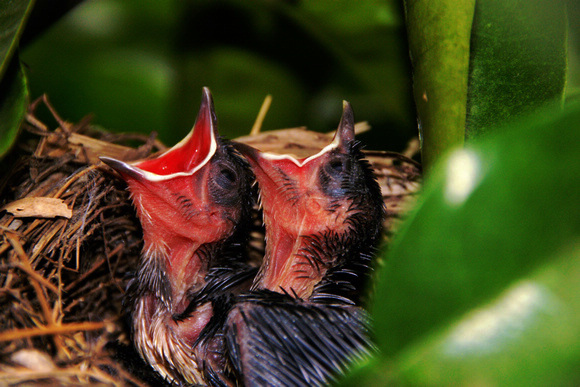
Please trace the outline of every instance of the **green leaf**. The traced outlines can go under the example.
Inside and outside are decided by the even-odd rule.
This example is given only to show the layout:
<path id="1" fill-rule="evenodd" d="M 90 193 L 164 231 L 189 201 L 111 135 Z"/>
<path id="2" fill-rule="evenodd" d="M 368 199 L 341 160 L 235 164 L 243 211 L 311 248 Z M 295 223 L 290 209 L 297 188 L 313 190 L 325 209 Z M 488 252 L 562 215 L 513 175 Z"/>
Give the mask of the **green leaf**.
<path id="1" fill-rule="evenodd" d="M 351 386 L 355 387 L 364 386 L 379 386 L 386 385 L 388 382 L 393 380 L 392 367 L 385 366 L 377 356 L 362 360 L 350 366 L 349 372 L 340 379 L 339 385 L 343 387 L 347 387 Z"/>
<path id="2" fill-rule="evenodd" d="M 23 71 L 17 58 L 13 58 L 12 62 L 7 71 L 4 78 L 0 83 L 0 159 L 6 154 L 13 144 L 17 136 L 18 132 L 27 110 L 29 96 L 26 76 Z"/>
<path id="3" fill-rule="evenodd" d="M 396 380 L 415 385 L 471 385 L 483 383 L 489 385 L 503 384 L 512 386 L 547 385 L 564 385 L 580 381 L 580 280 L 580 244 L 578 240 L 546 258 L 546 264 L 522 280 L 516 282 L 489 303 L 474 310 L 433 338 L 405 351 L 393 368 L 397 370 Z"/>
<path id="4" fill-rule="evenodd" d="M 562 103 L 566 81 L 567 57 L 567 28 L 566 5 L 564 0 L 481 0 L 477 2 L 473 27 L 471 52 L 466 135 L 468 139 L 473 138 L 498 125 L 533 111 L 549 102 Z"/>
<path id="5" fill-rule="evenodd" d="M 441 155 L 451 148 L 463 144 L 465 133 L 466 99 L 468 80 L 470 39 L 475 0 L 464 1 L 448 0 L 425 0 L 421 1 L 405 1 L 409 46 L 413 66 L 414 98 L 416 103 L 422 147 L 422 160 L 424 168 L 428 170 Z"/>
<path id="6" fill-rule="evenodd" d="M 503 360 L 514 356 L 506 372 L 510 375 L 534 356 L 551 369 L 537 372 L 567 373 L 571 356 L 578 353 L 578 300 L 570 300 L 578 286 L 569 281 L 577 281 L 580 222 L 578 211 L 580 196 L 578 149 L 580 145 L 580 104 L 561 114 L 544 112 L 516 125 L 512 125 L 465 148 L 452 153 L 434 168 L 431 180 L 426 184 L 418 205 L 385 258 L 386 265 L 379 275 L 373 313 L 377 340 L 385 363 L 392 371 L 403 372 L 415 383 L 439 382 L 457 371 L 456 379 L 448 379 L 462 385 L 463 377 L 474 377 L 468 383 L 496 384 L 485 379 L 487 365 L 499 366 L 494 359 L 501 354 Z M 446 342 L 458 328 L 457 320 L 469 321 L 480 313 L 476 309 L 491 310 L 506 308 L 504 300 L 525 283 L 540 286 L 542 298 L 541 308 L 534 312 L 534 325 L 520 331 L 518 325 L 502 327 L 515 340 L 510 342 L 508 337 L 495 348 L 495 355 L 476 353 L 462 363 L 459 358 L 437 360 Z M 427 338 L 443 330 L 445 334 L 430 343 Z M 555 355 L 563 345 L 570 345 L 565 354 Z M 498 371 L 491 378 L 508 382 Z M 549 325 L 563 333 L 548 334 Z M 544 343 L 547 349 L 544 353 L 534 342 Z M 423 357 L 431 363 L 422 365 Z M 531 353 L 518 359 L 526 350 Z"/>
<path id="7" fill-rule="evenodd" d="M 11 59 L 18 46 L 19 40 L 22 33 L 28 17 L 33 8 L 34 0 L 22 1 L 0 0 L 0 78 L 1 80 L 8 67 Z"/>
<path id="8" fill-rule="evenodd" d="M 13 57 L 16 50 L 27 19 L 33 7 L 34 1 L 18 1 L 0 0 L 0 118 L 0 158 L 4 156 L 15 141 L 20 125 L 25 116 L 28 100 L 28 91 L 26 78 L 22 71 L 18 59 Z"/>
<path id="9" fill-rule="evenodd" d="M 19 54 L 27 66 L 31 95 L 48 94 L 53 105 L 62 117 L 73 122 L 79 121 L 89 113 L 95 114 L 95 121 L 109 130 L 150 133 L 154 131 L 165 131 L 174 137 L 161 136 L 161 140 L 168 144 L 174 144 L 191 129 L 191 125 L 180 127 L 171 127 L 169 123 L 169 111 L 171 87 L 175 74 L 170 53 L 173 44 L 166 38 L 170 31 L 165 27 L 173 24 L 167 14 L 167 8 L 175 8 L 174 2 L 134 1 L 117 1 L 104 0 L 83 2 Z M 189 105 L 188 110 L 178 113 L 188 117 L 196 111 Z M 200 89 L 196 89 L 196 95 L 201 95 Z M 67 71 L 62 71 L 65 62 Z"/>

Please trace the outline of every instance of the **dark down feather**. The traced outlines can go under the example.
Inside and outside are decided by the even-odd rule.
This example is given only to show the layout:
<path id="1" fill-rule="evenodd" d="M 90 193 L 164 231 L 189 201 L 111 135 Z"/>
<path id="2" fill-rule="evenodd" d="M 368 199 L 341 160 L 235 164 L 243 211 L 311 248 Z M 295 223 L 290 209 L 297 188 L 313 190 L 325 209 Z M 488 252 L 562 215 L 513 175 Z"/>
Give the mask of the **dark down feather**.
<path id="1" fill-rule="evenodd" d="M 240 301 L 229 315 L 226 337 L 229 352 L 232 356 L 234 370 L 246 386 L 313 386 L 327 384 L 338 373 L 342 372 L 351 361 L 368 354 L 372 350 L 369 339 L 368 314 L 361 308 L 352 306 L 332 305 L 317 305 L 294 298 L 288 295 L 267 291 L 262 291 L 240 297 Z"/>

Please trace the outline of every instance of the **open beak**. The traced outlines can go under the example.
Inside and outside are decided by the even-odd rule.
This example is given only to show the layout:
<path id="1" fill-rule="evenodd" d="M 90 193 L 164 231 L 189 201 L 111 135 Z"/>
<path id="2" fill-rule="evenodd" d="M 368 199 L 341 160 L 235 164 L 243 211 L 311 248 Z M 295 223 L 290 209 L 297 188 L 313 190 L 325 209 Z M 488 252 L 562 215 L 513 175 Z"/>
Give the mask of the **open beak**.
<path id="1" fill-rule="evenodd" d="M 343 111 L 341 119 L 336 133 L 333 142 L 345 152 L 347 151 L 350 144 L 354 142 L 355 138 L 355 133 L 354 116 L 352 108 L 348 101 L 343 101 Z"/>
<path id="2" fill-rule="evenodd" d="M 101 160 L 121 174 L 125 180 L 129 178 L 144 182 L 155 182 L 169 180 L 179 176 L 190 176 L 207 164 L 216 151 L 218 145 L 217 140 L 217 126 L 212 96 L 208 88 L 204 88 L 200 109 L 194 126 L 190 133 L 180 142 L 156 158 L 130 163 L 107 157 L 100 157 Z"/>
<path id="3" fill-rule="evenodd" d="M 299 170 L 308 164 L 314 162 L 333 150 L 337 149 L 344 153 L 348 153 L 350 149 L 350 145 L 354 142 L 355 133 L 354 128 L 354 117 L 351 105 L 347 101 L 343 101 L 343 113 L 339 125 L 332 142 L 317 153 L 306 158 L 298 159 L 288 154 L 278 154 L 263 152 L 246 144 L 234 142 L 233 145 L 248 161 L 252 167 L 262 191 L 275 193 L 275 190 L 281 189 L 280 184 L 280 180 L 274 181 L 271 177 L 277 175 L 281 172 L 290 176 L 301 176 Z"/>
<path id="4" fill-rule="evenodd" d="M 260 188 L 260 193 L 261 201 L 265 200 L 269 203 L 268 207 L 276 207 L 275 201 L 284 200 L 284 195 L 279 194 L 282 189 L 281 182 L 279 178 L 281 172 L 284 174 L 297 175 L 295 170 L 300 168 L 294 163 L 298 161 L 291 156 L 287 158 L 273 158 L 270 156 L 278 156 L 263 152 L 246 144 L 238 143 L 234 142 L 233 145 L 246 159 L 250 165 Z"/>

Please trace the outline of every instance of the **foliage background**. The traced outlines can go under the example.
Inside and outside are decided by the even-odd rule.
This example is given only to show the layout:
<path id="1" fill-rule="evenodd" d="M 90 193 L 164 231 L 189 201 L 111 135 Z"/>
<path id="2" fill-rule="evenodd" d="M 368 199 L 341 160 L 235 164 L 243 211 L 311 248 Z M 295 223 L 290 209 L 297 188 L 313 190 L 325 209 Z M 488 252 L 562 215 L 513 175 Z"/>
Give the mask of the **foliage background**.
<path id="1" fill-rule="evenodd" d="M 28 41 L 20 56 L 27 66 L 32 98 L 46 92 L 65 118 L 75 121 L 90 112 L 94 112 L 96 122 L 111 130 L 157 132 L 169 146 L 179 140 L 190 130 L 196 115 L 203 85 L 210 87 L 214 96 L 221 132 L 228 137 L 239 136 L 249 131 L 265 96 L 272 93 L 273 104 L 264 124 L 264 130 L 306 125 L 313 130 L 328 131 L 336 127 L 341 113 L 341 100 L 346 99 L 353 104 L 357 119 L 369 121 L 375 129 L 363 140 L 383 149 L 401 149 L 407 139 L 417 133 L 412 103 L 411 78 L 401 3 L 396 1 L 337 2 L 333 1 L 300 2 L 296 1 L 205 1 L 101 0 L 82 2 L 44 33 Z"/>

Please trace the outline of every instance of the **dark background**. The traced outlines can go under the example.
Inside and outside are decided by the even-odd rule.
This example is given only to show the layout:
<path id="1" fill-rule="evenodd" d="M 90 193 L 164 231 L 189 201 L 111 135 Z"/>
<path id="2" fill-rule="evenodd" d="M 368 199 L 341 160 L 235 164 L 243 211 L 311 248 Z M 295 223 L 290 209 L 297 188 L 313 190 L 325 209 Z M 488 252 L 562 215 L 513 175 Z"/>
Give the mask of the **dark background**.
<path id="1" fill-rule="evenodd" d="M 368 120 L 374 130 L 360 138 L 372 149 L 401 150 L 416 131 L 411 89 L 411 72 L 407 48 L 402 4 L 397 1 L 251 1 L 196 1 L 100 0 L 68 3 L 60 10 L 40 2 L 28 26 L 42 26 L 44 20 L 75 5 L 65 16 L 41 34 L 27 31 L 21 56 L 27 67 L 32 99 L 46 92 L 54 106 L 66 120 L 77 121 L 90 112 L 95 114 L 94 122 L 110 130 L 128 132 L 156 132 L 167 145 L 175 144 L 191 129 L 198 110 L 202 86 L 209 86 L 214 96 L 221 133 L 229 138 L 248 134 L 265 96 L 272 94 L 273 103 L 264 123 L 264 130 L 306 125 L 315 131 L 331 131 L 339 122 L 343 98 L 352 103 L 357 121 Z"/>

